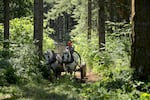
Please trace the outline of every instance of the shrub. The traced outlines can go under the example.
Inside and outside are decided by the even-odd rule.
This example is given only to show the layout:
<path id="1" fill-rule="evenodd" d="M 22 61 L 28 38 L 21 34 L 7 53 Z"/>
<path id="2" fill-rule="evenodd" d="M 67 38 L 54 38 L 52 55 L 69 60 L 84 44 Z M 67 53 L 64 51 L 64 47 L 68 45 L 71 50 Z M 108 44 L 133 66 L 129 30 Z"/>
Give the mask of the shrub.
<path id="1" fill-rule="evenodd" d="M 0 75 L 0 77 L 4 79 L 1 80 L 5 83 L 5 82 L 12 83 L 25 82 L 34 80 L 38 80 L 42 77 L 38 67 L 40 65 L 36 64 L 38 63 L 36 54 L 37 52 L 36 47 L 35 49 L 33 42 L 32 44 L 33 38 L 33 23 L 32 18 L 28 17 L 23 17 L 21 18 L 16 18 L 11 20 L 10 23 L 10 34 L 11 32 L 10 39 L 10 46 L 9 50 L 8 52 L 0 50 L 0 62 L 2 62 L 0 67 L 4 67 L 2 68 L 4 69 L 0 68 L 4 71 L 0 71 L 3 73 Z M 47 48 L 51 47 L 51 40 L 47 37 L 49 36 L 44 35 L 44 44 L 47 44 Z M 4 56 L 8 54 L 9 51 L 10 56 L 9 59 L 4 58 Z M 0 32 L 4 33 L 3 32 L 3 27 L 4 26 L 0 25 Z M 0 43 L 1 48 L 2 48 L 1 44 Z M 4 39 L 0 38 L 1 39 L 3 40 Z M 49 45 L 50 43 L 50 47 Z M 13 80 L 10 80 L 11 79 Z"/>

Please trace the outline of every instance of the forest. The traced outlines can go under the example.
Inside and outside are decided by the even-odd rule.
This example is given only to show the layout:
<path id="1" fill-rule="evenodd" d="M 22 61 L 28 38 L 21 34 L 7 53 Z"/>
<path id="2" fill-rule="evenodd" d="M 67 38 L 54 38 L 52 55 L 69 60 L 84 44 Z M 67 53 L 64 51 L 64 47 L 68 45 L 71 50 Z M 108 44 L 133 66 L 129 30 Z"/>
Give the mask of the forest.
<path id="1" fill-rule="evenodd" d="M 150 32 L 150 0 L 0 0 L 0 100 L 150 100 Z"/>

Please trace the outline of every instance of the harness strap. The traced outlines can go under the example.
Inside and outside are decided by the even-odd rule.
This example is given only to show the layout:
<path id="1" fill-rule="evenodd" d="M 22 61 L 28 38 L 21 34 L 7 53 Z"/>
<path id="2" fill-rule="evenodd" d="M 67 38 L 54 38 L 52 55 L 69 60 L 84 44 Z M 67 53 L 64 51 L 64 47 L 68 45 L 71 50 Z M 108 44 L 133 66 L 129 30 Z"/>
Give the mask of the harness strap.
<path id="1" fill-rule="evenodd" d="M 64 61 L 62 60 L 62 63 L 69 64 L 74 62 L 74 58 L 72 53 L 69 51 L 71 56 L 71 60 L 69 61 Z M 62 56 L 62 58 L 63 60 L 64 56 Z"/>
<path id="2" fill-rule="evenodd" d="M 56 60 L 56 55 L 53 51 L 52 54 L 53 52 L 53 57 L 52 58 L 53 60 L 49 62 L 51 64 L 55 62 L 56 62 L 57 58 Z"/>
<path id="3" fill-rule="evenodd" d="M 76 50 L 72 51 L 78 55 L 80 60 L 80 65 L 81 63 L 81 58 L 80 54 L 76 51 L 74 51 Z"/>

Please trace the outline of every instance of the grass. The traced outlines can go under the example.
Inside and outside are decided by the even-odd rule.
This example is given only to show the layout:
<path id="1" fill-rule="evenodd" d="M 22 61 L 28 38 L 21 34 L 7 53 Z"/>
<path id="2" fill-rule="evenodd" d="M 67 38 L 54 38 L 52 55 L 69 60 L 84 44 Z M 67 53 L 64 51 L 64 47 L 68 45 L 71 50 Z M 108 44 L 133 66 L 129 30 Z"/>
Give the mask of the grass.
<path id="1" fill-rule="evenodd" d="M 2 99 L 3 100 L 78 100 L 76 99 L 80 100 L 80 98 L 78 94 L 79 89 L 81 89 L 81 84 L 69 79 L 70 78 L 63 78 L 53 83 L 50 82 L 46 80 L 42 80 L 40 83 L 32 82 L 29 83 L 25 85 L 13 85 L 0 87 L 0 100 Z"/>
<path id="2" fill-rule="evenodd" d="M 140 84 L 144 84 L 142 81 L 142 83 L 138 82 L 136 83 L 129 80 L 125 80 L 125 78 L 120 77 L 112 78 L 108 77 L 104 77 L 102 80 L 92 83 L 82 83 L 77 80 L 73 79 L 69 79 L 72 77 L 65 75 L 67 76 L 64 76 L 52 83 L 47 80 L 41 78 L 39 82 L 33 81 L 26 83 L 28 84 L 22 85 L 18 85 L 0 86 L 0 100 L 150 100 L 144 98 L 150 98 L 150 94 L 149 93 L 145 91 L 146 92 L 139 91 L 136 87 L 140 85 L 141 86 Z M 144 85 L 148 86 L 150 85 L 146 85 L 146 84 Z"/>

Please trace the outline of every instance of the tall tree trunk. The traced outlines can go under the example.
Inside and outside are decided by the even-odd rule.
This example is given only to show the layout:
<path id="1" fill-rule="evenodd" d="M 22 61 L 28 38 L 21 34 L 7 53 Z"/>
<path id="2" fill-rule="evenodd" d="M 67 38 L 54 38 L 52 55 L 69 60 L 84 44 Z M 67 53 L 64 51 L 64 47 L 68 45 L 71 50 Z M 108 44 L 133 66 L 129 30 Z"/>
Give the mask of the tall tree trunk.
<path id="1" fill-rule="evenodd" d="M 42 58 L 42 52 L 43 48 L 42 50 L 43 44 L 43 0 L 34 0 L 34 35 L 35 45 L 37 46 L 38 50 L 39 60 L 43 59 Z"/>
<path id="2" fill-rule="evenodd" d="M 129 21 L 129 18 L 130 14 L 129 13 L 130 9 L 128 9 L 130 5 L 129 1 L 130 2 L 129 0 L 117 0 L 117 4 L 121 5 L 119 6 L 117 11 L 118 15 L 118 17 L 119 21 L 123 21 L 124 20 Z"/>
<path id="3" fill-rule="evenodd" d="M 3 12 L 4 6 L 4 0 L 0 0 L 0 23 L 4 22 L 3 21 L 3 19 L 4 13 L 3 15 L 4 10 Z"/>
<path id="4" fill-rule="evenodd" d="M 104 9 L 104 2 L 106 1 L 102 0 L 98 0 L 98 8 L 99 6 L 98 11 L 98 23 L 97 28 L 98 26 L 99 41 L 99 50 L 103 50 L 102 49 L 104 50 L 105 40 L 105 22 Z"/>
<path id="5" fill-rule="evenodd" d="M 133 28 L 132 35 L 132 50 L 131 63 L 131 67 L 135 68 L 135 74 L 136 78 L 143 79 L 147 79 L 150 74 L 150 5 L 150 0 L 132 0 L 132 22 L 133 20 L 132 27 Z"/>
<path id="6" fill-rule="evenodd" d="M 4 4 L 4 48 L 8 49 L 9 47 L 9 0 L 3 0 Z"/>
<path id="7" fill-rule="evenodd" d="M 110 0 L 109 7 L 110 20 L 110 21 L 114 21 L 114 11 L 115 13 L 114 8 L 115 10 L 114 5 L 114 1 L 112 0 Z"/>
<path id="8" fill-rule="evenodd" d="M 92 10 L 91 5 L 92 1 L 90 0 L 88 0 L 88 29 L 87 40 L 90 41 L 91 39 L 91 30 L 92 26 L 91 23 L 91 19 L 92 15 L 91 17 L 92 13 Z"/>

